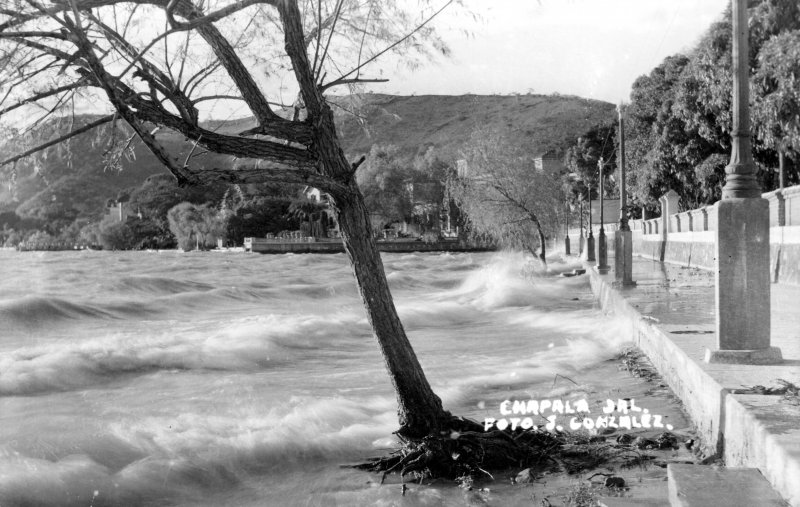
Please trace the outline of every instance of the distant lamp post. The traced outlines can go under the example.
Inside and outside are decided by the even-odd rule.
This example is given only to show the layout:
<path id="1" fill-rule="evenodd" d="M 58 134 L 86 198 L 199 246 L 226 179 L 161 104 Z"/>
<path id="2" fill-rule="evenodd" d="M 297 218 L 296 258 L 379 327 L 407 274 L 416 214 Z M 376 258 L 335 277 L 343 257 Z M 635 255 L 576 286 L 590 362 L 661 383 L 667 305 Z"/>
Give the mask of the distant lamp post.
<path id="1" fill-rule="evenodd" d="M 621 103 L 618 107 L 619 119 L 619 154 L 618 158 L 620 175 L 620 207 L 619 226 L 615 234 L 615 284 L 625 286 L 631 286 L 636 285 L 632 278 L 632 232 L 629 226 L 627 214 L 627 195 L 626 182 L 624 122 L 624 107 Z M 643 219 L 645 218 L 643 207 Z"/>
<path id="2" fill-rule="evenodd" d="M 580 221 L 579 250 L 579 256 L 582 255 L 585 246 L 584 229 L 583 197 L 581 196 L 579 200 L 579 217 Z"/>
<path id="3" fill-rule="evenodd" d="M 587 262 L 595 262 L 596 259 L 595 254 L 595 245 L 593 233 L 592 214 L 591 186 L 587 184 L 587 189 L 589 204 L 589 221 L 588 225 L 587 246 Z"/>
<path id="4" fill-rule="evenodd" d="M 569 236 L 570 214 L 572 209 L 568 201 L 565 204 L 566 209 L 565 230 L 565 236 L 564 240 L 565 250 L 565 255 L 570 255 L 570 240 Z"/>
<path id="5" fill-rule="evenodd" d="M 600 209 L 600 225 L 598 241 L 598 256 L 597 269 L 600 274 L 608 274 L 609 268 L 607 261 L 607 242 L 604 227 L 604 160 L 602 156 L 598 161 L 599 173 L 599 179 Z"/>
<path id="6" fill-rule="evenodd" d="M 770 346 L 771 323 L 770 318 L 770 287 L 769 202 L 761 197 L 761 190 L 755 176 L 750 134 L 749 85 L 748 73 L 749 63 L 747 0 L 732 0 L 733 58 L 733 119 L 731 160 L 726 169 L 726 183 L 722 190 L 722 200 L 716 204 L 718 221 L 716 236 L 716 321 L 717 349 L 706 351 L 705 361 L 713 363 L 765 364 L 782 362 L 781 350 Z"/>

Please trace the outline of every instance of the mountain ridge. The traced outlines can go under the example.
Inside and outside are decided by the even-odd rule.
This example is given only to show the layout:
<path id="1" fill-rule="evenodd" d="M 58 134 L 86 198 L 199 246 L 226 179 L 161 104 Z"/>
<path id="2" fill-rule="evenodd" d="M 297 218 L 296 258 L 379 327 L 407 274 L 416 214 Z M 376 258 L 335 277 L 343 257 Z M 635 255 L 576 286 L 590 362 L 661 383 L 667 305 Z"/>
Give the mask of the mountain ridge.
<path id="1" fill-rule="evenodd" d="M 360 95 L 330 97 L 345 155 L 354 160 L 368 152 L 373 144 L 392 144 L 397 146 L 399 155 L 406 163 L 432 147 L 441 159 L 454 160 L 475 130 L 483 128 L 503 130 L 513 143 L 523 143 L 535 152 L 560 151 L 593 126 L 613 121 L 615 117 L 614 104 L 579 97 L 556 95 L 420 95 L 404 96 L 368 93 Z M 16 210 L 21 216 L 48 219 L 43 209 L 53 208 L 49 203 L 60 201 L 77 217 L 97 218 L 104 212 L 106 199 L 115 197 L 119 191 L 141 184 L 147 177 L 167 172 L 140 142 L 135 145 L 136 160 L 121 159 L 122 171 L 117 174 L 103 170 L 103 145 L 110 132 L 107 125 L 103 130 L 72 138 L 72 154 L 68 158 L 63 149 L 49 148 L 47 156 L 35 163 L 30 160 L 18 163 L 16 182 L 17 203 L 12 200 L 12 189 L 6 184 L 0 191 L 0 211 Z M 178 133 L 166 132 L 157 136 L 170 153 L 179 158 L 191 150 L 191 143 Z M 229 133 L 240 132 L 255 125 L 251 117 L 229 120 L 209 120 L 203 124 Z M 199 163 L 228 164 L 233 162 L 232 157 L 209 154 Z M 90 122 L 93 116 L 83 115 L 83 121 Z M 6 151 L 7 146 L 0 146 L 0 152 Z M 66 161 L 71 157 L 71 169 Z"/>

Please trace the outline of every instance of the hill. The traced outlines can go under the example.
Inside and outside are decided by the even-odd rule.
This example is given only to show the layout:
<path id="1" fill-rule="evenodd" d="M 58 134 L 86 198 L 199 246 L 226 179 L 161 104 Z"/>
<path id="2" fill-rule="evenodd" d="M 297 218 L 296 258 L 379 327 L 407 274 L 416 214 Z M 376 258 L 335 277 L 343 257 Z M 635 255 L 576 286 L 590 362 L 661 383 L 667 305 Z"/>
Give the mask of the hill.
<path id="1" fill-rule="evenodd" d="M 458 157 L 458 152 L 476 129 L 483 128 L 505 132 L 513 143 L 528 145 L 533 152 L 562 151 L 578 137 L 597 124 L 612 122 L 616 116 L 614 104 L 571 96 L 543 95 L 484 96 L 477 95 L 447 96 L 424 95 L 420 96 L 371 95 L 335 100 L 348 108 L 353 102 L 367 120 L 362 124 L 356 117 L 337 107 L 338 130 L 345 143 L 347 152 L 354 155 L 368 152 L 373 143 L 389 143 L 397 145 L 401 153 L 409 156 L 426 151 L 431 145 L 444 155 L 440 158 Z"/>
<path id="2" fill-rule="evenodd" d="M 569 96 L 518 95 L 514 96 L 396 96 L 377 94 L 366 94 L 357 96 L 334 97 L 336 120 L 346 153 L 353 159 L 368 152 L 372 144 L 395 144 L 404 158 L 409 159 L 433 146 L 443 160 L 457 157 L 460 149 L 478 127 L 506 131 L 514 142 L 529 145 L 535 153 L 562 149 L 594 125 L 613 121 L 615 114 L 613 104 Z M 17 165 L 16 200 L 8 184 L 0 190 L 0 212 L 15 210 L 22 216 L 51 220 L 54 213 L 68 217 L 97 217 L 102 213 L 107 199 L 116 197 L 121 190 L 139 185 L 149 176 L 166 172 L 144 146 L 134 143 L 135 159 L 121 159 L 122 171 L 104 171 L 103 157 L 112 129 L 107 126 L 72 140 L 70 150 L 51 148 L 38 163 L 28 160 Z M 168 133 L 159 136 L 169 152 L 181 158 L 191 145 L 180 134 Z M 252 118 L 227 121 L 212 121 L 207 125 L 227 132 L 238 132 L 253 126 Z M 206 155 L 199 163 L 230 164 L 230 157 Z M 58 134 L 57 126 L 39 138 L 46 140 Z M 7 142 L 0 150 L 3 155 L 10 155 L 11 148 Z M 93 117 L 80 118 L 78 124 L 92 121 Z M 27 142 L 29 146 L 43 141 L 34 139 Z"/>

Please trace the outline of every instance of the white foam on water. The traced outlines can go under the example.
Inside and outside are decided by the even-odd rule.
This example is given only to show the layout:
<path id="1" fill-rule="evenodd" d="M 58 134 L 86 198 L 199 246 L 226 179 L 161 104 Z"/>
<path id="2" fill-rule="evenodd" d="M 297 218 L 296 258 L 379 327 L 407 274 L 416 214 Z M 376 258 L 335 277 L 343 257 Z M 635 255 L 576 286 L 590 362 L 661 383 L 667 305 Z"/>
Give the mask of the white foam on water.
<path id="1" fill-rule="evenodd" d="M 361 486 L 339 488 L 337 464 L 366 458 L 394 445 L 392 433 L 397 427 L 396 401 L 344 256 L 223 256 L 150 254 L 144 264 L 133 254 L 115 256 L 88 255 L 108 276 L 129 275 L 130 293 L 114 294 L 114 285 L 88 278 L 79 287 L 100 287 L 88 302 L 53 275 L 33 298 L 53 297 L 113 313 L 113 317 L 86 315 L 65 306 L 55 310 L 71 312 L 60 320 L 102 322 L 83 332 L 52 326 L 44 338 L 28 342 L 24 334 L 0 343 L 0 394 L 5 396 L 0 448 L 0 505 L 88 506 L 115 505 L 217 505 L 222 501 L 238 505 L 261 505 L 277 491 L 285 492 L 288 503 L 391 504 L 398 497 L 364 487 L 363 476 L 347 475 Z M 568 375 L 610 357 L 626 339 L 624 330 L 574 297 L 586 291 L 586 277 L 556 278 L 552 273 L 572 265 L 551 259 L 549 273 L 525 268 L 531 256 L 503 252 L 498 254 L 416 254 L 383 256 L 399 313 L 427 375 L 449 410 L 493 411 L 510 390 L 540 389 L 551 384 L 555 373 Z M 67 429 L 56 438 L 40 420 L 50 407 L 58 407 L 58 420 Z M 120 304 L 165 308 L 156 321 L 154 315 L 118 311 Z M 441 503 L 441 490 L 433 488 L 414 496 L 419 505 Z M 321 490 L 310 492 L 301 479 L 314 473 Z M 81 255 L 65 263 L 66 267 L 85 269 Z"/>
<path id="2" fill-rule="evenodd" d="M 193 370 L 197 369 L 236 370 L 254 370 L 289 361 L 301 360 L 315 349 L 331 347 L 358 334 L 365 335 L 370 331 L 364 318 L 351 313 L 323 315 L 298 314 L 243 318 L 220 327 L 217 321 L 202 321 L 193 324 L 173 323 L 169 331 L 151 335 L 134 334 L 116 334 L 90 339 L 67 339 L 31 347 L 25 347 L 0 355 L 0 395 L 20 395 L 74 389 L 115 380 L 116 375 L 139 374 L 162 369 Z"/>

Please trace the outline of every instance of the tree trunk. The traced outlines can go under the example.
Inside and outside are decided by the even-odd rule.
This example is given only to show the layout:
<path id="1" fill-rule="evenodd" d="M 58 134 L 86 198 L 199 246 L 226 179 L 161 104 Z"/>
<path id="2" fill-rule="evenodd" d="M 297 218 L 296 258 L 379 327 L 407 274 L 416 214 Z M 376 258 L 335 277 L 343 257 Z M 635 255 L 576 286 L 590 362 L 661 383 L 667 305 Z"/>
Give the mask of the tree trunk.
<path id="1" fill-rule="evenodd" d="M 541 224 L 536 216 L 532 214 L 530 214 L 531 219 L 534 223 L 536 227 L 538 235 L 541 248 L 540 252 L 539 257 L 542 263 L 546 265 L 546 249 L 545 236 L 542 229 Z"/>
<path id="2" fill-rule="evenodd" d="M 356 184 L 352 169 L 345 159 L 336 136 L 332 113 L 326 104 L 317 127 L 320 141 L 316 147 L 326 173 L 333 176 L 350 175 L 347 182 L 348 191 L 332 195 L 345 248 L 350 261 L 369 320 L 383 356 L 398 402 L 399 434 L 406 437 L 417 438 L 436 433 L 444 427 L 452 416 L 443 409 L 441 400 L 432 390 L 419 363 L 398 316 L 388 284 L 363 197 Z"/>
<path id="3" fill-rule="evenodd" d="M 335 198 L 338 209 L 338 218 L 345 245 L 369 319 L 381 350 L 392 383 L 396 391 L 399 407 L 400 434 L 410 437 L 421 437 L 438 431 L 450 416 L 443 408 L 440 399 L 432 390 L 425 376 L 398 317 L 388 285 L 379 251 L 372 234 L 368 215 L 362 196 L 355 183 L 351 183 L 352 194 Z"/>
<path id="4" fill-rule="evenodd" d="M 546 265 L 546 249 L 545 236 L 540 226 L 537 225 L 537 231 L 539 236 L 539 240 L 541 245 L 541 249 L 539 257 L 542 262 Z"/>
<path id="5" fill-rule="evenodd" d="M 432 391 L 401 324 L 394 305 L 362 195 L 357 186 L 354 176 L 355 168 L 348 163 L 337 135 L 332 112 L 323 95 L 308 59 L 301 15 L 296 2 L 287 1 L 276 3 L 284 26 L 286 52 L 292 61 L 293 67 L 309 117 L 313 142 L 308 148 L 319 162 L 319 172 L 341 184 L 330 189 L 347 253 L 374 333 L 382 353 L 392 383 L 396 391 L 399 407 L 398 411 L 401 435 L 414 438 L 436 433 L 443 428 L 451 415 L 443 409 L 441 401 Z"/>

